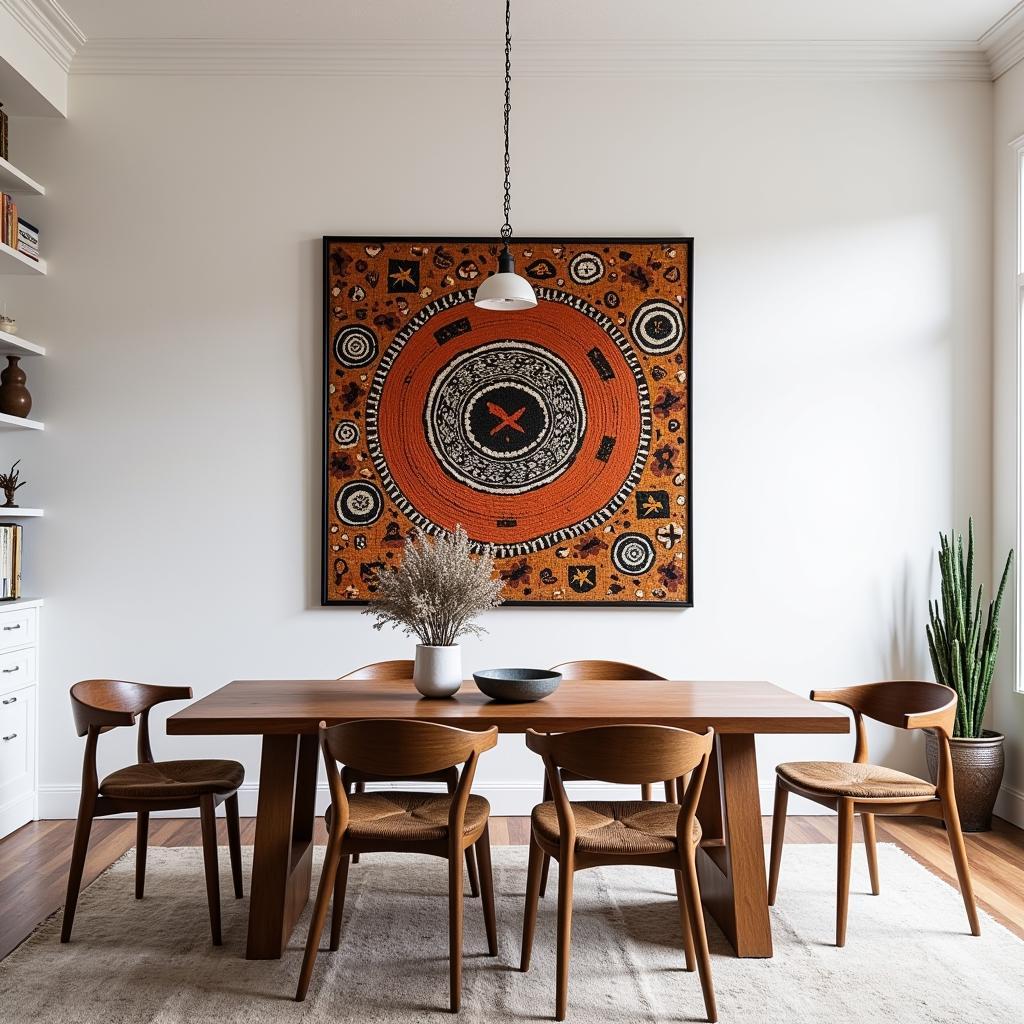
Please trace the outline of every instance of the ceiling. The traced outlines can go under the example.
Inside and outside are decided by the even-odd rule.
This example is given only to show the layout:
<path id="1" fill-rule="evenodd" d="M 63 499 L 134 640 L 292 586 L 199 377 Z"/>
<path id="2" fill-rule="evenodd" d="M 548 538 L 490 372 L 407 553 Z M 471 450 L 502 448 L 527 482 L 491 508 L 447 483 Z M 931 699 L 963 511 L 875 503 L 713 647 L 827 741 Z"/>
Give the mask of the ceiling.
<path id="1" fill-rule="evenodd" d="M 1018 4 L 1011 0 L 631 0 L 513 0 L 513 30 L 522 39 L 663 40 L 702 40 L 957 41 L 975 41 Z M 62 7 L 88 38 L 275 40 L 441 39 L 476 40 L 500 32 L 503 15 L 502 0 L 172 0 L 61 0 Z"/>

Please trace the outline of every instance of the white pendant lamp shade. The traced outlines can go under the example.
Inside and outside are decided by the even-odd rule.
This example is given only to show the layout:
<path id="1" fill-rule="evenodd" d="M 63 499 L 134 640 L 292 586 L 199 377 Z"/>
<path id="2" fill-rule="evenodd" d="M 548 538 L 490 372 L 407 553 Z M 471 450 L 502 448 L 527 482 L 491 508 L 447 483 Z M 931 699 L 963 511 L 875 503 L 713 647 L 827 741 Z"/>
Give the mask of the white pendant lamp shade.
<path id="1" fill-rule="evenodd" d="M 512 228 L 510 222 L 511 197 L 509 132 L 511 105 L 511 21 L 510 0 L 505 0 L 505 81 L 504 128 L 504 223 L 501 229 L 503 248 L 498 261 L 498 271 L 487 279 L 477 288 L 474 301 L 476 306 L 493 311 L 514 311 L 535 307 L 538 301 L 533 288 L 526 279 L 516 274 L 514 260 L 508 244 L 512 237 Z"/>
<path id="2" fill-rule="evenodd" d="M 537 298 L 533 288 L 527 280 L 515 273 L 514 261 L 510 251 L 506 248 L 499 257 L 499 270 L 484 281 L 477 289 L 475 297 L 475 305 L 485 309 L 505 311 L 531 308 L 537 305 Z"/>

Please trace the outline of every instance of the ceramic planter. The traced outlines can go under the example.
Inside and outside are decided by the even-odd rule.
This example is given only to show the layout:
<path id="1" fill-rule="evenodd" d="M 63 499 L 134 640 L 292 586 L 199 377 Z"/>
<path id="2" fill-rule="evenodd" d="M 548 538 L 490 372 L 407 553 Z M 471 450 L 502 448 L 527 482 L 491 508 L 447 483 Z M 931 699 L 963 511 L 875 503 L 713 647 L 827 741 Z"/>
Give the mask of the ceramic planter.
<path id="1" fill-rule="evenodd" d="M 413 678 L 416 689 L 426 698 L 443 698 L 453 696 L 460 688 L 462 681 L 462 668 L 461 649 L 460 645 L 442 646 L 417 645 Z"/>
<path id="2" fill-rule="evenodd" d="M 964 832 L 987 831 L 991 829 L 992 812 L 1002 781 L 1004 766 L 1003 735 L 989 730 L 985 730 L 980 738 L 951 738 L 950 743 L 955 792 L 961 825 Z M 937 781 L 938 740 L 934 732 L 929 730 L 926 737 L 926 753 L 929 773 L 932 783 Z"/>

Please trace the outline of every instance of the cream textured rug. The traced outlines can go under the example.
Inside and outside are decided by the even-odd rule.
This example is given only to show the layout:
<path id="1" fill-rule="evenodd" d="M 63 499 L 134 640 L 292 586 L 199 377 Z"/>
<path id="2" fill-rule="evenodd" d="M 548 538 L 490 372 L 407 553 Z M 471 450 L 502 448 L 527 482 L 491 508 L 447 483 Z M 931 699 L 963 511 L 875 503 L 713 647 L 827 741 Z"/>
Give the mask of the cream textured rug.
<path id="1" fill-rule="evenodd" d="M 59 914 L 0 964 L 0 1020 L 73 1024 L 266 1024 L 273 1022 L 416 1022 L 453 1019 L 447 1012 L 447 920 L 443 861 L 390 854 L 367 857 L 351 870 L 342 945 L 336 954 L 326 953 L 326 936 L 306 1003 L 292 1002 L 309 914 L 307 910 L 282 961 L 245 962 L 246 902 L 232 899 L 225 851 L 222 858 L 224 947 L 210 946 L 200 849 L 151 848 L 145 901 L 133 900 L 133 854 L 121 859 L 82 894 L 71 945 L 59 945 Z M 721 1022 L 812 1022 L 824 1018 L 852 1022 L 1020 1022 L 1024 990 L 1024 943 L 983 914 L 983 936 L 971 938 L 959 894 L 890 844 L 879 846 L 882 896 L 869 896 L 862 847 L 856 846 L 847 948 L 833 947 L 835 848 L 792 844 L 785 849 L 778 906 L 772 913 L 776 956 L 769 960 L 740 960 L 728 954 L 722 935 L 711 926 L 713 968 Z M 581 1024 L 704 1020 L 698 976 L 684 972 L 677 912 L 669 873 L 651 869 L 611 868 L 577 874 L 568 1020 Z M 526 858 L 525 847 L 494 848 L 500 956 L 487 958 L 479 900 L 466 900 L 463 1021 L 549 1020 L 554 1010 L 554 886 L 541 904 L 531 972 L 518 973 Z"/>

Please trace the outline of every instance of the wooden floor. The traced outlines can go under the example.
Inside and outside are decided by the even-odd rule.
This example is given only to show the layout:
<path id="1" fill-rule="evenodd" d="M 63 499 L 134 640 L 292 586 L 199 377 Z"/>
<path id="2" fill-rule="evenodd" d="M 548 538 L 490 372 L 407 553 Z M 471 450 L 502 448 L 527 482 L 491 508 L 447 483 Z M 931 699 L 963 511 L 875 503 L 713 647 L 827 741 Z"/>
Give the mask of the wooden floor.
<path id="1" fill-rule="evenodd" d="M 30 823 L 0 842 L 0 958 L 5 956 L 63 904 L 74 822 L 63 820 Z M 977 896 L 984 909 L 1024 939 L 1024 831 L 997 819 L 992 832 L 966 836 Z M 955 885 L 956 881 L 943 828 L 925 821 L 878 818 L 878 841 L 894 842 L 931 871 Z M 83 885 L 87 884 L 135 844 L 135 821 L 102 819 L 95 821 Z M 199 846 L 201 842 L 199 819 L 153 819 L 149 845 Z M 837 822 L 833 816 L 793 817 L 788 820 L 786 840 L 792 843 L 835 843 Z M 525 845 L 528 841 L 528 818 L 491 818 L 491 838 L 494 845 Z M 242 843 L 250 846 L 254 841 L 255 819 L 242 819 Z M 327 843 L 322 820 L 318 819 L 318 843 Z M 202 878 L 197 878 L 196 899 L 204 899 Z M 765 836 L 770 833 L 770 818 L 764 818 Z M 227 843 L 221 818 L 221 844 Z M 833 913 L 831 907 L 822 907 L 823 916 Z M 126 890 L 126 902 L 133 896 Z"/>

